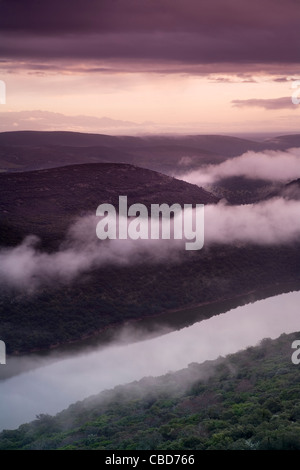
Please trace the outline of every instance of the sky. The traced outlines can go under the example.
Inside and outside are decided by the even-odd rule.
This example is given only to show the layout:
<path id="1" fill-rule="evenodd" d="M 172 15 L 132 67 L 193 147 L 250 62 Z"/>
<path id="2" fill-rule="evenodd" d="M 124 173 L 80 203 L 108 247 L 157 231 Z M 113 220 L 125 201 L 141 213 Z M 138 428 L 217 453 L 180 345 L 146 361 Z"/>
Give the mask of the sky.
<path id="1" fill-rule="evenodd" d="M 0 104 L 1 129 L 13 130 L 43 128 L 53 130 L 63 125 L 66 130 L 95 131 L 89 117 L 105 117 L 126 122 L 123 127 L 131 132 L 172 131 L 208 133 L 273 132 L 299 132 L 300 105 L 292 103 L 292 95 L 296 93 L 300 98 L 300 83 L 293 86 L 300 77 L 299 52 L 300 48 L 299 25 L 300 13 L 299 0 L 174 0 L 54 0 L 50 2 L 35 0 L 0 0 L 0 78 L 6 85 L 6 104 Z M 120 122 L 116 127 L 112 121 L 106 132 L 123 133 Z M 81 116 L 75 127 L 70 116 Z M 21 112 L 28 112 L 25 119 Z"/>

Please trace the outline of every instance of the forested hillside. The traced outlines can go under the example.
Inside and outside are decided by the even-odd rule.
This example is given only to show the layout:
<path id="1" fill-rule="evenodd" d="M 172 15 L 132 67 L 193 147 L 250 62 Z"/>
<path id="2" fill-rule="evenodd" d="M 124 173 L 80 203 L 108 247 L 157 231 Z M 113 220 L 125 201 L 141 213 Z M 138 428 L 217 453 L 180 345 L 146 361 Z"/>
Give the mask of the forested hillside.
<path id="1" fill-rule="evenodd" d="M 300 331 L 289 335 L 283 334 L 277 340 L 265 339 L 256 347 L 250 347 L 233 355 L 200 364 L 192 363 L 186 369 L 157 378 L 149 377 L 125 386 L 120 386 L 72 405 L 54 417 L 40 414 L 32 423 L 21 425 L 18 430 L 4 431 L 0 434 L 0 449 L 92 449 L 135 450 L 146 449 L 161 450 L 202 449 L 300 449 L 300 365 L 293 364 L 291 358 L 294 351 L 291 346 L 293 341 L 300 338 Z"/>

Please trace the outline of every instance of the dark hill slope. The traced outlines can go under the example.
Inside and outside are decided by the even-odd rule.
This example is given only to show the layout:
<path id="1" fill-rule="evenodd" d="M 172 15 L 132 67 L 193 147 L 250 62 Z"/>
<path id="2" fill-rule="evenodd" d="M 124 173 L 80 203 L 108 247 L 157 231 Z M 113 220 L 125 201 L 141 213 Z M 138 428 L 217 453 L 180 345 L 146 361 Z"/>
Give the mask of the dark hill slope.
<path id="1" fill-rule="evenodd" d="M 287 199 L 289 199 L 300 200 L 300 179 L 298 179 L 290 182 L 284 185 L 283 185 L 278 189 L 271 192 L 268 196 L 269 197 L 283 197 Z"/>
<path id="2" fill-rule="evenodd" d="M 248 246 L 220 245 L 211 247 L 204 244 L 204 248 L 195 252 L 184 251 L 180 259 L 171 259 L 155 264 L 145 261 L 122 266 L 107 265 L 92 269 L 67 284 L 63 284 L 56 278 L 54 283 L 42 284 L 41 288 L 29 296 L 26 290 L 6 291 L 2 281 L 0 287 L 0 338 L 6 342 L 8 353 L 30 351 L 36 349 L 46 349 L 52 346 L 93 336 L 101 338 L 105 329 L 143 318 L 149 318 L 150 330 L 155 323 L 157 314 L 168 314 L 165 323 L 168 327 L 175 328 L 183 323 L 188 315 L 186 310 L 192 308 L 188 323 L 216 314 L 216 310 L 203 311 L 197 306 L 235 298 L 242 302 L 245 295 L 255 298 L 256 292 L 269 286 L 275 290 L 265 296 L 288 290 L 291 281 L 296 284 L 300 279 L 300 251 L 298 245 L 270 246 Z M 87 212 L 95 213 L 97 206 L 104 202 L 110 202 L 117 206 L 119 195 L 127 195 L 130 203 L 139 202 L 148 206 L 152 203 L 201 203 L 216 202 L 215 198 L 198 187 L 152 171 L 122 164 L 87 164 L 33 172 L 0 175 L 0 196 L 1 208 L 0 229 L 2 245 L 16 245 L 28 234 L 34 233 L 42 238 L 42 249 L 56 250 L 73 220 Z"/>
<path id="3" fill-rule="evenodd" d="M 290 148 L 296 147 L 300 147 L 300 134 L 294 134 L 290 135 L 283 135 L 268 139 L 264 141 L 265 145 L 269 146 L 271 148 L 275 148 L 278 150 L 284 150 Z"/>
<path id="4" fill-rule="evenodd" d="M 23 173 L 0 174 L 0 244 L 5 245 L 11 245 L 20 242 L 23 237 L 29 234 L 34 234 L 40 236 L 45 244 L 53 247 L 62 240 L 66 232 L 67 228 L 75 217 L 88 213 L 95 213 L 99 204 L 110 203 L 118 207 L 120 195 L 126 195 L 128 199 L 128 205 L 135 203 L 142 203 L 149 207 L 154 203 L 200 204 L 216 203 L 218 199 L 208 192 L 196 186 L 153 171 L 124 164 L 93 164 L 77 165 Z"/>

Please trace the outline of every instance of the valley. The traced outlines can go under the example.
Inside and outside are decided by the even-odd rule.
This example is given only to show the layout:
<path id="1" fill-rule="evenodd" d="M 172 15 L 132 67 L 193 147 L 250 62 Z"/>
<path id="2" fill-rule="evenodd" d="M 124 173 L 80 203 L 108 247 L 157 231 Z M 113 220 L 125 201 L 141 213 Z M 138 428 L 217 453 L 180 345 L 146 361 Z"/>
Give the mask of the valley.
<path id="1" fill-rule="evenodd" d="M 215 313 L 204 313 L 201 306 L 247 296 L 250 291 L 255 296 L 273 286 L 277 294 L 285 291 L 287 285 L 297 285 L 300 280 L 300 254 L 298 241 L 286 244 L 224 243 L 204 243 L 204 248 L 198 251 L 178 251 L 170 245 L 145 246 L 141 250 L 131 247 L 97 244 L 95 210 L 101 202 L 118 206 L 119 195 L 127 195 L 129 204 L 140 203 L 149 209 L 152 204 L 203 204 L 208 207 L 218 206 L 220 195 L 162 173 L 126 163 L 88 163 L 22 172 L 0 173 L 0 238 L 3 256 L 9 270 L 12 262 L 25 264 L 22 272 L 3 270 L 0 303 L 0 336 L 6 342 L 8 354 L 23 354 L 30 351 L 52 348 L 95 337 L 101 338 L 108 329 L 142 319 L 168 318 L 168 325 L 184 322 L 188 311 L 197 310 L 197 320 Z M 110 143 L 119 141 L 138 148 L 139 138 L 102 136 L 66 133 L 6 133 L 0 134 L 0 143 L 19 145 L 31 149 L 33 145 L 47 145 L 55 138 L 57 144 L 64 145 L 76 142 L 83 158 L 88 144 L 101 140 Z M 214 136 L 195 136 L 191 138 L 180 137 L 180 142 L 205 143 L 207 151 L 215 151 L 226 142 L 223 155 L 237 152 L 247 141 Z M 243 203 L 239 188 L 247 189 L 242 178 L 236 187 L 236 179 L 226 183 L 232 202 L 236 205 Z M 246 191 L 257 201 L 262 196 L 255 192 L 261 185 L 253 181 Z M 271 145 L 286 145 L 286 139 L 279 138 Z M 162 144 L 168 138 L 144 138 Z M 27 236 L 39 237 L 24 242 Z M 217 188 L 223 188 L 221 180 Z"/>

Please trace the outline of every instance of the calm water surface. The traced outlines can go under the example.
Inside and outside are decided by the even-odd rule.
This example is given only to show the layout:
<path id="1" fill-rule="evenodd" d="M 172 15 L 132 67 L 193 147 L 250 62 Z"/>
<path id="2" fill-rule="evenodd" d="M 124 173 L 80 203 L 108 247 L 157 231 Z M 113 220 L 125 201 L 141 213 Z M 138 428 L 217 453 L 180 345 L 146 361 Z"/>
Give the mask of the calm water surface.
<path id="1" fill-rule="evenodd" d="M 286 293 L 230 310 L 226 312 L 177 331 L 173 331 L 154 338 L 132 343 L 132 334 L 138 336 L 138 331 L 123 332 L 119 339 L 109 345 L 71 356 L 62 357 L 54 362 L 50 357 L 41 359 L 37 357 L 8 358 L 12 361 L 22 361 L 25 370 L 31 363 L 38 367 L 7 379 L 0 381 L 0 429 L 13 429 L 25 422 L 33 420 L 37 414 L 44 413 L 54 414 L 67 407 L 72 403 L 117 385 L 140 379 L 145 376 L 156 376 L 183 368 L 192 362 L 201 362 L 222 356 L 256 344 L 265 337 L 275 338 L 282 334 L 300 330 L 299 314 L 300 292 Z"/>

